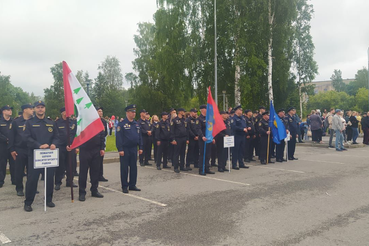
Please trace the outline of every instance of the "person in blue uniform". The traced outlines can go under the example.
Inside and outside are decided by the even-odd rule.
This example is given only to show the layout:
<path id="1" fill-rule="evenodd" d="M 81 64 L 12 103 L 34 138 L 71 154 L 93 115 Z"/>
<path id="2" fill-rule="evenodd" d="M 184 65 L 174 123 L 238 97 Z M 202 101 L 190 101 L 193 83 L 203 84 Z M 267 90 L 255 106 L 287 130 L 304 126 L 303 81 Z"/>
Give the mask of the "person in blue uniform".
<path id="1" fill-rule="evenodd" d="M 11 117 L 12 113 L 12 109 L 13 108 L 8 105 L 1 107 L 2 112 L 2 116 L 0 119 L 0 188 L 3 186 L 6 174 L 7 161 L 8 163 L 9 161 L 9 165 L 11 180 L 12 184 L 15 185 L 16 184 L 15 177 L 15 167 L 14 160 L 11 155 L 9 149 L 9 137 L 11 129 L 13 119 Z"/>
<path id="2" fill-rule="evenodd" d="M 294 116 L 296 113 L 296 109 L 293 107 L 292 107 L 287 110 L 288 115 L 284 118 L 288 121 L 288 128 L 290 132 L 290 141 L 288 141 L 288 160 L 298 160 L 298 158 L 295 158 L 294 155 L 295 153 L 296 139 L 298 136 L 298 132 L 299 128 Z"/>
<path id="3" fill-rule="evenodd" d="M 242 114 L 242 108 L 240 105 L 234 108 L 235 114 L 231 122 L 231 124 L 234 136 L 234 146 L 232 152 L 232 169 L 239 170 L 239 168 L 248 168 L 248 166 L 245 166 L 243 160 L 243 155 L 245 140 L 246 136 L 248 132 L 245 119 L 244 118 Z M 239 166 L 238 168 L 237 166 L 237 162 Z"/>
<path id="4" fill-rule="evenodd" d="M 281 144 L 276 144 L 276 160 L 277 162 L 281 162 L 286 161 L 283 157 L 284 156 L 285 144 L 285 140 L 281 140 L 280 143 Z M 278 116 L 281 120 L 284 126 L 285 126 L 286 132 L 288 135 L 288 122 L 285 117 L 285 113 L 284 109 L 279 109 L 277 115 L 278 113 Z"/>
<path id="5" fill-rule="evenodd" d="M 65 174 L 66 172 L 66 186 L 69 187 L 72 185 L 73 187 L 77 187 L 77 185 L 73 183 L 73 172 L 70 168 L 69 163 L 69 155 L 72 154 L 67 151 L 66 146 L 68 145 L 67 126 L 67 119 L 65 111 L 65 107 L 60 109 L 61 117 L 57 120 L 55 122 L 59 137 L 59 167 L 56 168 L 55 175 L 55 190 L 60 190 L 60 187 Z M 69 129 L 70 127 L 69 136 L 70 143 L 68 144 L 71 145 L 76 134 L 76 122 L 70 119 L 69 120 Z"/>
<path id="6" fill-rule="evenodd" d="M 24 196 L 24 189 L 23 182 L 24 172 L 25 168 L 28 168 L 28 154 L 27 143 L 25 137 L 24 137 L 26 121 L 32 117 L 33 113 L 33 105 L 29 104 L 26 104 L 21 106 L 22 111 L 22 115 L 13 121 L 11 130 L 9 138 L 9 150 L 11 155 L 15 162 L 15 175 L 16 191 L 18 196 Z"/>
<path id="7" fill-rule="evenodd" d="M 209 162 L 211 154 L 211 145 L 212 143 L 206 143 L 207 140 L 205 136 L 206 132 L 206 117 L 207 107 L 206 105 L 202 105 L 201 104 L 200 109 L 201 114 L 198 119 L 199 123 L 197 127 L 197 134 L 199 138 L 199 174 L 201 175 L 212 174 L 216 174 L 210 170 Z M 204 151 L 206 147 L 205 160 L 205 170 L 203 170 L 204 152 Z M 215 143 L 215 140 L 212 142 Z"/>
<path id="8" fill-rule="evenodd" d="M 126 113 L 126 117 L 123 121 L 118 124 L 117 131 L 116 142 L 116 146 L 118 150 L 120 158 L 120 168 L 121 182 L 123 193 L 128 193 L 128 189 L 135 191 L 142 191 L 136 186 L 137 180 L 137 147 L 139 147 L 139 154 L 143 153 L 142 149 L 143 147 L 141 131 L 140 125 L 134 120 L 136 113 L 136 107 L 133 103 L 125 108 Z M 129 174 L 129 183 L 128 180 L 128 172 Z"/>
<path id="9" fill-rule="evenodd" d="M 136 122 L 138 123 L 140 127 L 140 131 L 142 135 L 143 147 L 143 153 L 139 155 L 139 161 L 141 166 L 149 165 L 149 160 L 151 156 L 150 147 L 150 138 L 152 134 L 152 129 L 150 121 L 146 118 L 147 111 L 143 108 L 140 112 L 140 119 Z"/>
<path id="10" fill-rule="evenodd" d="M 262 113 L 262 119 L 259 121 L 258 126 L 258 131 L 260 139 L 260 143 L 259 154 L 260 162 L 265 165 L 268 158 L 268 163 L 273 163 L 275 162 L 271 161 L 272 155 L 271 157 L 272 150 L 271 148 L 272 144 L 271 142 L 273 141 L 271 136 L 272 136 L 271 130 L 269 127 L 269 113 L 270 112 L 266 111 Z M 269 142 L 269 146 L 268 148 L 268 144 Z M 269 149 L 269 154 L 268 152 Z"/>
<path id="11" fill-rule="evenodd" d="M 197 134 L 197 130 L 196 130 L 199 123 L 199 121 L 197 118 L 197 110 L 194 108 L 190 110 L 190 115 L 191 116 L 186 119 L 188 132 L 189 136 L 189 141 L 186 159 L 186 168 L 191 171 L 190 165 L 194 163 L 194 168 L 198 168 L 199 154 L 199 138 Z"/>
<path id="12" fill-rule="evenodd" d="M 231 125 L 229 118 L 229 114 L 228 113 L 224 111 L 220 111 L 220 115 L 222 116 L 226 129 L 225 129 L 218 133 L 215 137 L 216 146 L 216 150 L 218 161 L 218 170 L 219 172 L 230 171 L 226 168 L 226 164 L 228 157 L 228 148 L 224 148 L 224 138 L 225 136 L 229 136 L 232 134 Z"/>
<path id="13" fill-rule="evenodd" d="M 174 167 L 174 172 L 178 173 L 181 171 L 188 171 L 188 170 L 185 166 L 185 158 L 186 144 L 189 142 L 188 139 L 187 123 L 184 117 L 185 113 L 185 109 L 181 108 L 178 108 L 177 111 L 178 112 L 177 117 L 172 120 L 171 130 L 172 136 L 172 140 L 171 144 L 174 145 L 174 153 L 172 162 Z"/>
<path id="14" fill-rule="evenodd" d="M 157 167 L 157 170 L 161 170 L 161 163 L 163 163 L 163 168 L 169 168 L 167 164 L 168 162 L 167 157 L 168 153 L 169 143 L 170 142 L 172 137 L 171 134 L 170 124 L 168 120 L 168 113 L 166 112 L 162 112 L 161 115 L 161 120 L 156 126 L 155 132 L 155 136 L 158 147 L 158 151 L 156 163 Z"/>
<path id="15" fill-rule="evenodd" d="M 55 124 L 52 120 L 46 118 L 45 113 L 45 103 L 42 101 L 38 101 L 34 103 L 35 116 L 26 121 L 24 137 L 27 141 L 28 153 L 28 172 L 26 186 L 26 196 L 24 210 L 28 212 L 33 211 L 31 206 L 34 200 L 37 190 L 38 180 L 41 173 L 44 173 L 44 169 L 34 169 L 33 154 L 34 149 L 46 149 L 55 150 L 58 146 L 58 136 Z M 54 186 L 54 178 L 55 168 L 47 168 L 46 191 L 46 205 L 49 207 L 55 207 L 55 204 L 52 202 Z"/>
<path id="16" fill-rule="evenodd" d="M 259 122 L 260 122 L 262 118 L 262 114 L 266 111 L 266 108 L 263 106 L 259 106 L 259 109 L 257 114 L 255 118 L 254 119 L 254 127 L 256 132 L 255 145 L 255 153 L 259 158 L 260 137 L 258 132 L 258 128 Z"/>

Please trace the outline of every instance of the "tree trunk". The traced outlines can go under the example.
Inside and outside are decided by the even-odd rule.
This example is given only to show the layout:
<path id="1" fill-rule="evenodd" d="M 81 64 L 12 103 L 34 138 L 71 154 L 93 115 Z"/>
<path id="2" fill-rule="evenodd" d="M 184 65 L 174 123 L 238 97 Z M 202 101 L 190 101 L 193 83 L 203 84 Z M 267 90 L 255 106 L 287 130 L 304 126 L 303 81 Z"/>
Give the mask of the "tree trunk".
<path id="1" fill-rule="evenodd" d="M 239 86 L 240 74 L 240 66 L 238 65 L 236 65 L 235 74 L 235 106 L 240 105 L 241 101 L 241 94 Z"/>
<path id="2" fill-rule="evenodd" d="M 274 13 L 272 13 L 271 2 L 271 0 L 269 0 L 269 23 L 270 33 L 270 37 L 268 45 L 268 85 L 269 103 L 271 102 L 269 101 L 273 101 L 273 96 L 272 77 L 272 68 L 273 64 L 272 57 L 272 53 L 273 31 Z"/>

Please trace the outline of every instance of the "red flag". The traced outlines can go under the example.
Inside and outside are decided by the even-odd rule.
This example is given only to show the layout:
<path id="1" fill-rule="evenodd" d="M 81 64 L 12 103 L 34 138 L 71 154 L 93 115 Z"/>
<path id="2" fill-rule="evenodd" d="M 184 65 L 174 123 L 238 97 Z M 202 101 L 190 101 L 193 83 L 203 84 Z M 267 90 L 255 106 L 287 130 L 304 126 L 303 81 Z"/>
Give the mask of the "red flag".
<path id="1" fill-rule="evenodd" d="M 223 119 L 220 114 L 217 106 L 215 102 L 212 97 L 210 86 L 209 85 L 208 91 L 209 91 L 208 95 L 207 106 L 207 115 L 206 119 L 207 123 L 207 128 L 206 130 L 214 137 L 220 132 L 225 129 L 226 129 Z"/>

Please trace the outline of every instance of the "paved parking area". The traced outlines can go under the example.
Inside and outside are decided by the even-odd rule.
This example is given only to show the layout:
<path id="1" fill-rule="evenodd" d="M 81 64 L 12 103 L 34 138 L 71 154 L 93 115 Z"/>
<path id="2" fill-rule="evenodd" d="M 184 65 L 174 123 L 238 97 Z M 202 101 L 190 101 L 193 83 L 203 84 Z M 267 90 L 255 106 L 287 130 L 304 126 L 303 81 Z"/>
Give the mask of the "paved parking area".
<path id="1" fill-rule="evenodd" d="M 354 149 L 344 152 L 338 152 L 324 148 L 298 147 L 295 155 L 300 160 L 273 164 L 265 166 L 253 165 L 249 169 L 233 170 L 229 173 L 216 173 L 215 175 L 199 176 L 196 169 L 191 172 L 176 174 L 171 170 L 163 170 L 159 171 L 152 167 L 139 167 L 138 187 L 143 191 L 126 194 L 121 193 L 118 162 L 104 165 L 105 176 L 110 181 L 105 183 L 100 183 L 99 191 L 106 197 L 102 199 L 94 198 L 88 194 L 85 202 L 78 202 L 78 189 L 74 189 L 76 201 L 70 202 L 70 189 L 64 186 L 54 193 L 55 208 L 48 208 L 47 212 L 43 212 L 43 182 L 39 182 L 39 189 L 42 193 L 37 195 L 33 207 L 34 211 L 30 213 L 23 212 L 23 198 L 17 197 L 14 188 L 7 179 L 4 187 L 0 189 L 0 244 L 11 245 L 368 245 L 369 239 L 369 191 L 369 152 L 367 147 Z"/>

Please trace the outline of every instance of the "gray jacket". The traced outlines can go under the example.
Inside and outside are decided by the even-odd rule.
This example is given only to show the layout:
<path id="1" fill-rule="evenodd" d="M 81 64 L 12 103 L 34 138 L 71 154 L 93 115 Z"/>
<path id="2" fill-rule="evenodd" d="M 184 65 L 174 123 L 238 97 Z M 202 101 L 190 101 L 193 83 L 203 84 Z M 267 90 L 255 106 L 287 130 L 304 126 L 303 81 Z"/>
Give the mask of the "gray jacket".
<path id="1" fill-rule="evenodd" d="M 342 131 L 344 128 L 343 123 L 341 117 L 340 117 L 336 114 L 335 114 L 332 119 L 332 129 L 334 130 L 338 130 Z"/>

